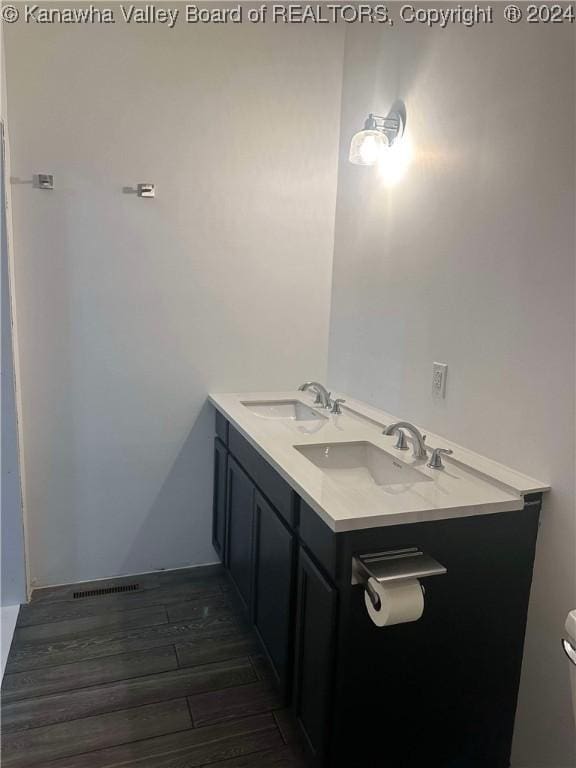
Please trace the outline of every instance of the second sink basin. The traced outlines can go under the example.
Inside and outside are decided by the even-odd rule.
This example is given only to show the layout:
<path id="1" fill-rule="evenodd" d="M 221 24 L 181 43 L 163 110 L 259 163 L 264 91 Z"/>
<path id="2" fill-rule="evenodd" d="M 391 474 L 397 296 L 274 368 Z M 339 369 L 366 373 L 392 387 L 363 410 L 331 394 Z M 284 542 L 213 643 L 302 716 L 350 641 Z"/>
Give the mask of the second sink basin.
<path id="1" fill-rule="evenodd" d="M 294 446 L 297 450 L 336 482 L 347 485 L 379 485 L 409 484 L 432 481 L 423 473 L 397 460 L 386 452 L 366 440 L 353 442 L 317 444 Z"/>
<path id="2" fill-rule="evenodd" d="M 249 401 L 241 402 L 244 406 L 257 415 L 269 419 L 281 419 L 297 421 L 326 421 L 327 417 L 316 410 L 297 400 L 280 400 L 276 401 Z"/>

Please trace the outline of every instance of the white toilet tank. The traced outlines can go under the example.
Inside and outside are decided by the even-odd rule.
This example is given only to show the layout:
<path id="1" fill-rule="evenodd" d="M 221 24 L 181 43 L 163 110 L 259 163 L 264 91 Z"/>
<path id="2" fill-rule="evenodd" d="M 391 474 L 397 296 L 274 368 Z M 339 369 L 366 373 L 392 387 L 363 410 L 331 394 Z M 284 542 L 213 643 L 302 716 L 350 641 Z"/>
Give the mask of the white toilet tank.
<path id="1" fill-rule="evenodd" d="M 566 638 L 563 644 L 567 655 L 570 661 L 570 670 L 572 690 L 572 700 L 574 719 L 576 723 L 576 610 L 569 613 L 565 626 L 566 630 Z"/>

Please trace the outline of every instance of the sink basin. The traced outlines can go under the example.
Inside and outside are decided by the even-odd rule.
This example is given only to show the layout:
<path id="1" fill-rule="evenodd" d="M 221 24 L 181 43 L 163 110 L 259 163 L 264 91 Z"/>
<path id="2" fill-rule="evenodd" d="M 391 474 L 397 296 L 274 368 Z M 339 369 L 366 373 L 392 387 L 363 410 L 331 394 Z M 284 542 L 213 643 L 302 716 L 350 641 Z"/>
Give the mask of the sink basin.
<path id="1" fill-rule="evenodd" d="M 429 477 L 418 470 L 401 462 L 372 443 L 364 441 L 355 442 L 317 444 L 294 446 L 299 452 L 323 471 L 329 477 L 341 484 L 358 486 L 375 485 L 379 486 L 401 484 L 403 485 L 431 481 Z"/>
<path id="2" fill-rule="evenodd" d="M 276 401 L 259 401 L 241 402 L 245 407 L 258 416 L 269 419 L 277 419 L 297 421 L 326 421 L 327 417 L 298 400 L 278 400 Z"/>

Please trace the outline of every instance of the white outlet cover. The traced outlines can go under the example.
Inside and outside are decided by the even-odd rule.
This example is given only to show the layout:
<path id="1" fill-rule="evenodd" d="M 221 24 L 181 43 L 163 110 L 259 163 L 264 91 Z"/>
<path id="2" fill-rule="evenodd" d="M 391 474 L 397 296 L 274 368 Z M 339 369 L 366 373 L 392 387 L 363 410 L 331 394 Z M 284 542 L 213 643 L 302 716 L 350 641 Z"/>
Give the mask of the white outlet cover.
<path id="1" fill-rule="evenodd" d="M 432 393 L 435 398 L 442 399 L 446 398 L 446 384 L 448 365 L 444 363 L 433 362 L 432 385 Z"/>

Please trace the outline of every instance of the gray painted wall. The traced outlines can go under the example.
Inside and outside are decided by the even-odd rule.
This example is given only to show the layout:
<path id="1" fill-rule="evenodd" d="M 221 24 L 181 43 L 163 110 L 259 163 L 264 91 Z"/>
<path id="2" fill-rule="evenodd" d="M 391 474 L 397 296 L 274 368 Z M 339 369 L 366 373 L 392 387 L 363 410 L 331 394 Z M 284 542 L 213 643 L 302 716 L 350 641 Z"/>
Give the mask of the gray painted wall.
<path id="1" fill-rule="evenodd" d="M 286 388 L 326 374 L 343 44 L 341 28 L 247 25 L 181 25 L 170 31 L 160 26 L 13 24 L 6 34 L 16 272 L 16 291 L 20 344 L 30 563 L 34 586 L 216 561 L 211 544 L 211 439 L 214 415 L 206 403 L 207 392 Z M 156 200 L 143 200 L 121 190 L 142 181 L 157 184 Z M 38 172 L 55 173 L 56 189 L 50 193 L 33 189 L 29 180 Z"/>
<path id="2" fill-rule="evenodd" d="M 567 664 L 559 647 L 565 616 L 576 604 L 574 467 L 575 463 L 575 295 L 575 145 L 574 38 L 572 30 L 552 25 L 514 26 L 499 23 L 470 30 L 460 27 L 435 31 L 400 25 L 394 31 L 354 27 L 347 32 L 332 304 L 329 376 L 331 385 L 552 484 L 553 490 L 545 502 L 539 539 L 517 723 L 513 766 L 517 768 L 568 768 L 576 764 L 575 744 Z M 393 187 L 386 186 L 377 169 L 353 166 L 346 159 L 350 138 L 369 111 L 385 114 L 396 98 L 406 101 L 408 139 L 414 155 L 403 178 Z M 447 398 L 442 402 L 431 399 L 432 361 L 449 363 Z"/>
<path id="3" fill-rule="evenodd" d="M 26 587 L 21 487 L 20 482 L 13 354 L 12 343 L 8 270 L 6 220 L 2 162 L 0 153 L 0 180 L 1 300 L 2 325 L 1 338 L 1 499 L 1 573 L 0 602 L 2 606 L 19 604 L 26 601 Z"/>
<path id="4" fill-rule="evenodd" d="M 5 147 L 4 124 L 6 113 L 4 71 L 4 53 L 2 43 L 2 32 L 0 27 L 0 233 L 1 327 L 1 367 L 0 371 L 1 385 L 1 482 L 0 487 L 1 503 L 0 606 L 14 606 L 26 601 L 26 577 L 22 497 L 20 477 L 18 431 L 16 400 L 12 320 L 9 281 L 9 268 L 7 213 L 5 181 Z"/>

